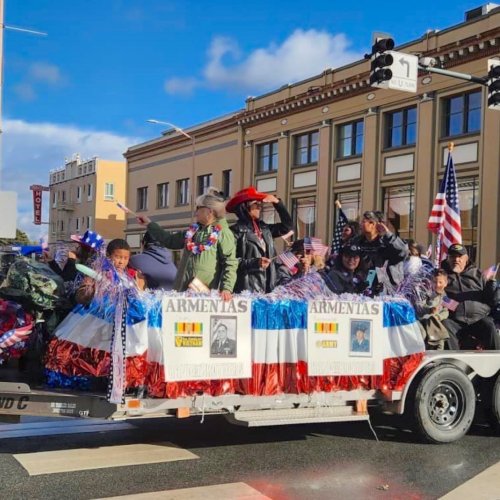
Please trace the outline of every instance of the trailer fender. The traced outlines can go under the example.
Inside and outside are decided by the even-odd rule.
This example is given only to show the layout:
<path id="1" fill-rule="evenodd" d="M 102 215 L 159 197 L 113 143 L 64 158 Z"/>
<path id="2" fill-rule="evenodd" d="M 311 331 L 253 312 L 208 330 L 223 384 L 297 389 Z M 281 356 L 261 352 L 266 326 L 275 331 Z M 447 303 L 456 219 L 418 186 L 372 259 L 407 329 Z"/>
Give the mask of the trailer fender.
<path id="1" fill-rule="evenodd" d="M 409 379 L 404 388 L 397 409 L 397 413 L 403 414 L 405 410 L 406 400 L 415 381 L 420 379 L 429 369 L 440 364 L 447 364 L 455 366 L 465 373 L 471 381 L 476 375 L 484 378 L 488 378 L 500 373 L 500 351 L 428 351 L 421 363 Z"/>

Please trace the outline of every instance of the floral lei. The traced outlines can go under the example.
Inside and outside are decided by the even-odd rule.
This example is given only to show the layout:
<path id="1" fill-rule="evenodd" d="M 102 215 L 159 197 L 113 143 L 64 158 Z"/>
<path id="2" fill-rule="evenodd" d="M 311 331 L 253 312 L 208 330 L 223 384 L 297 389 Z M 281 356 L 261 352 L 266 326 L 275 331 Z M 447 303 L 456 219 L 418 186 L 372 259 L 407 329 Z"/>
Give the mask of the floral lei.
<path id="1" fill-rule="evenodd" d="M 200 254 L 211 247 L 218 241 L 219 235 L 222 230 L 222 226 L 218 224 L 214 226 L 212 231 L 208 237 L 207 241 L 204 243 L 197 243 L 193 241 L 193 237 L 200 227 L 195 223 L 190 225 L 185 235 L 186 247 L 187 250 L 195 255 Z"/>

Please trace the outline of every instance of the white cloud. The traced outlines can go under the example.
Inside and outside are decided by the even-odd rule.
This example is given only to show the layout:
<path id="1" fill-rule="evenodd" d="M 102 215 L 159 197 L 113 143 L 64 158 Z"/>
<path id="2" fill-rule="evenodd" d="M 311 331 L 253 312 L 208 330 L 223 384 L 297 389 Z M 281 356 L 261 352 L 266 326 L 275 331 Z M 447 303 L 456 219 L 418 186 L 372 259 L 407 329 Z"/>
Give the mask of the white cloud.
<path id="1" fill-rule="evenodd" d="M 350 50 L 350 42 L 344 34 L 331 34 L 325 31 L 296 29 L 281 45 L 272 43 L 267 48 L 258 48 L 244 58 L 236 41 L 226 37 L 217 37 L 213 39 L 207 53 L 208 60 L 199 79 L 194 77 L 184 78 L 174 77 L 165 82 L 165 90 L 170 94 L 186 93 L 186 87 L 191 91 L 197 86 L 254 91 L 264 91 L 313 76 L 330 67 L 335 68 L 360 59 L 363 53 Z"/>
<path id="2" fill-rule="evenodd" d="M 189 77 L 187 78 L 181 78 L 175 77 L 166 81 L 164 86 L 165 90 L 168 94 L 181 95 L 188 95 L 192 93 L 194 89 L 198 86 L 200 82 L 194 78 Z"/>
<path id="3" fill-rule="evenodd" d="M 82 158 L 98 157 L 111 160 L 123 160 L 123 154 L 130 146 L 143 142 L 143 138 L 121 136 L 107 132 L 84 130 L 75 127 L 46 123 L 30 123 L 20 120 L 6 120 L 4 124 L 3 143 L 4 150 L 1 177 L 1 190 L 18 192 L 18 227 L 28 233 L 33 239 L 37 239 L 48 230 L 46 225 L 38 226 L 32 225 L 33 213 L 32 194 L 28 187 L 33 184 L 49 185 L 49 171 L 64 165 L 65 158 L 69 158 L 75 153 L 80 153 Z M 48 197 L 46 192 L 43 199 L 44 214 L 43 220 L 48 221 Z"/>
<path id="4" fill-rule="evenodd" d="M 40 62 L 32 63 L 29 69 L 29 75 L 30 79 L 50 85 L 57 85 L 63 83 L 63 78 L 60 69 L 55 65 L 48 63 Z"/>
<path id="5" fill-rule="evenodd" d="M 14 86 L 13 89 L 16 94 L 21 100 L 29 102 L 35 100 L 37 96 L 35 91 L 33 87 L 30 83 L 23 82 Z"/>

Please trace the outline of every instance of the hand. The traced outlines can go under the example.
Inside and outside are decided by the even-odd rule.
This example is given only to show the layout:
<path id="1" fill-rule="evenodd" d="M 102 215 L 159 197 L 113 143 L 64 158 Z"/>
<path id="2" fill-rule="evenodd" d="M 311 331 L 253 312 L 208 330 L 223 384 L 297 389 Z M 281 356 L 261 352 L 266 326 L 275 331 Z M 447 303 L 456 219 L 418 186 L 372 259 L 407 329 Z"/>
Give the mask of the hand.
<path id="1" fill-rule="evenodd" d="M 279 199 L 275 196 L 271 194 L 268 194 L 262 201 L 265 203 L 272 203 L 274 204 L 279 203 Z"/>
<path id="2" fill-rule="evenodd" d="M 151 223 L 151 219 L 148 216 L 144 215 L 137 215 L 136 219 L 139 224 L 146 226 L 150 223 Z"/>
<path id="3" fill-rule="evenodd" d="M 222 300 L 226 302 L 232 300 L 233 295 L 231 294 L 233 293 L 227 290 L 222 290 L 220 293 Z"/>
<path id="4" fill-rule="evenodd" d="M 377 223 L 376 227 L 378 234 L 382 235 L 387 233 L 389 232 L 389 228 L 388 227 L 385 223 L 381 222 L 380 222 L 378 223 Z"/>
<path id="5" fill-rule="evenodd" d="M 261 257 L 259 260 L 259 262 L 260 268 L 264 270 L 268 268 L 271 263 L 271 259 L 270 259 L 266 257 Z"/>
<path id="6" fill-rule="evenodd" d="M 42 253 L 42 262 L 48 263 L 52 261 L 53 259 L 51 256 L 50 252 L 46 250 L 45 249 Z"/>

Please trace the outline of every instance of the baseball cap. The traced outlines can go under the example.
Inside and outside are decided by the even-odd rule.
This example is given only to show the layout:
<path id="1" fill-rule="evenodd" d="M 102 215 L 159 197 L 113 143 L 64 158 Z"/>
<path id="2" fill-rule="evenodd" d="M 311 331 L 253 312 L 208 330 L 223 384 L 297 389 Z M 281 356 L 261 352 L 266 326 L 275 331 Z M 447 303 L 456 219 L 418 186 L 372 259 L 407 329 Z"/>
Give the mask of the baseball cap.
<path id="1" fill-rule="evenodd" d="M 352 244 L 347 244 L 340 249 L 340 253 L 343 255 L 354 256 L 361 256 L 362 254 L 362 250 L 358 245 Z"/>
<path id="2" fill-rule="evenodd" d="M 448 254 L 468 255 L 468 253 L 466 247 L 461 244 L 452 244 L 448 249 Z"/>

